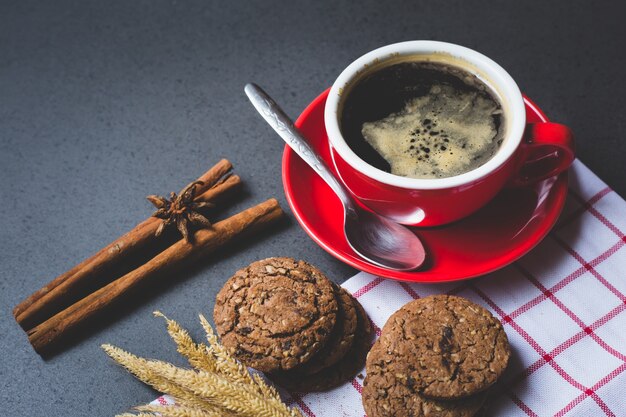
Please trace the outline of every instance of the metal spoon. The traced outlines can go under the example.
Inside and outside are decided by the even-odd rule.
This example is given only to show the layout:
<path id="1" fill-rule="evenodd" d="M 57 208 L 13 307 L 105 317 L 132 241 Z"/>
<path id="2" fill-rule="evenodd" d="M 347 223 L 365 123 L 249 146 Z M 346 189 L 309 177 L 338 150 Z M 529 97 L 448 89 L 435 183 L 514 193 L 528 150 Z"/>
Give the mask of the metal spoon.
<path id="1" fill-rule="evenodd" d="M 347 241 L 354 251 L 366 260 L 376 265 L 393 270 L 412 270 L 421 266 L 425 258 L 425 250 L 419 238 L 407 228 L 374 213 L 363 210 L 354 201 L 348 190 L 334 176 L 327 166 L 309 145 L 308 141 L 278 105 L 257 85 L 250 83 L 245 86 L 245 92 L 256 109 L 267 122 L 281 137 L 331 188 L 340 199 L 344 209 L 344 231 Z"/>

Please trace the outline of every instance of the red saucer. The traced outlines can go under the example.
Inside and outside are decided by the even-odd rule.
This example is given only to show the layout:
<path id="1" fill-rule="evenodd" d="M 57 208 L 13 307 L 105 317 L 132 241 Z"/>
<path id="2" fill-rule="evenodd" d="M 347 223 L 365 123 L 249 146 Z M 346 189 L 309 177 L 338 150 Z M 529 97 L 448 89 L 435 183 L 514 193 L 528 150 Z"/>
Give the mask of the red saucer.
<path id="1" fill-rule="evenodd" d="M 568 187 L 567 172 L 539 183 L 531 187 L 505 189 L 489 204 L 471 216 L 452 224 L 434 228 L 413 228 L 422 240 L 427 252 L 427 263 L 419 271 L 405 272 L 392 271 L 374 265 L 362 259 L 349 247 L 343 234 L 343 216 L 340 201 L 322 179 L 287 146 L 284 151 L 282 168 L 284 188 L 288 202 L 297 220 L 314 241 L 332 255 L 357 269 L 384 277 L 415 282 L 440 282 L 466 279 L 482 275 L 501 268 L 520 258 L 541 241 L 556 222 L 565 202 Z M 325 102 L 328 94 L 328 89 L 314 100 L 304 111 L 295 123 L 310 140 L 312 145 L 336 175 L 330 156 L 323 115 Z M 529 99 L 525 98 L 528 122 L 549 121 L 544 113 Z"/>

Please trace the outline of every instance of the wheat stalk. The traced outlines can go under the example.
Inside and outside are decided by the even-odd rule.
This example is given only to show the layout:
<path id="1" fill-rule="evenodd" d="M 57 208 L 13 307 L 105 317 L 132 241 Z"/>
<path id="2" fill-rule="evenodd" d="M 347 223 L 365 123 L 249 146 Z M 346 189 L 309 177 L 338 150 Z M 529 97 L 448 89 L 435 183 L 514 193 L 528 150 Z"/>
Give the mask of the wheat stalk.
<path id="1" fill-rule="evenodd" d="M 219 373 L 232 379 L 242 383 L 259 387 L 252 378 L 246 367 L 234 358 L 227 350 L 224 346 L 220 344 L 211 326 L 205 317 L 201 314 L 199 314 L 199 319 L 206 334 L 206 337 L 210 347 L 210 352 L 216 357 L 217 361 L 216 365 Z M 274 397 L 279 399 L 279 396 Z"/>
<path id="2" fill-rule="evenodd" d="M 284 404 L 275 388 L 267 384 L 260 374 L 251 375 L 247 368 L 230 355 L 226 349 L 219 343 L 212 328 L 204 316 L 200 315 L 200 321 L 206 333 L 208 345 L 195 343 L 187 331 L 176 322 L 157 311 L 154 316 L 165 318 L 167 325 L 167 331 L 176 344 L 178 352 L 183 355 L 194 369 L 181 368 L 162 361 L 144 359 L 116 347 L 107 344 L 101 346 L 111 358 L 143 382 L 164 393 L 172 395 L 176 400 L 177 405 L 173 407 L 149 405 L 137 407 L 140 414 L 125 414 L 117 417 L 152 417 L 158 414 L 173 417 L 303 417 L 299 411 Z"/>
<path id="3" fill-rule="evenodd" d="M 220 375 L 203 371 L 196 371 L 179 368 L 165 362 L 157 361 L 149 361 L 147 365 L 152 371 L 203 398 L 208 399 L 226 409 L 244 416 L 275 417 L 285 416 L 287 409 L 282 402 L 263 397 L 249 386 L 234 382 Z"/>
<path id="4" fill-rule="evenodd" d="M 157 413 L 164 417 L 223 417 L 224 413 L 218 410 L 216 411 L 207 411 L 184 406 L 174 405 L 160 406 L 162 405 L 146 405 L 144 406 L 134 407 L 139 411 L 144 412 Z"/>
<path id="5" fill-rule="evenodd" d="M 109 345 L 102 345 L 103 350 L 114 360 L 125 368 L 138 379 L 157 390 L 161 392 L 169 394 L 175 398 L 178 404 L 204 409 L 217 409 L 213 404 L 198 397 L 189 391 L 154 373 L 146 366 L 147 360 L 136 356 L 119 348 Z"/>
<path id="6" fill-rule="evenodd" d="M 212 372 L 216 371 L 216 359 L 209 351 L 208 345 L 200 344 L 196 344 L 187 331 L 180 326 L 177 322 L 168 318 L 159 311 L 154 311 L 154 316 L 166 319 L 168 333 L 177 345 L 177 351 L 187 359 L 190 365 L 196 369 Z"/>
<path id="7" fill-rule="evenodd" d="M 211 347 L 202 343 L 196 344 L 187 331 L 180 326 L 177 322 L 168 318 L 159 311 L 155 311 L 153 314 L 166 320 L 168 333 L 177 345 L 177 351 L 186 358 L 191 366 L 199 371 L 215 372 L 224 376 L 236 382 L 242 383 L 248 386 L 256 386 L 258 393 L 263 394 L 267 393 L 274 398 L 279 398 L 278 393 L 271 387 L 265 384 L 259 385 L 242 364 L 229 355 L 225 348 L 219 344 L 215 335 L 210 325 L 204 316 L 200 314 L 200 320 L 207 333 L 207 339 Z"/>
<path id="8" fill-rule="evenodd" d="M 221 374 L 235 381 L 256 387 L 258 393 L 279 403 L 283 404 L 278 391 L 271 385 L 267 384 L 261 375 L 257 374 L 251 375 L 247 368 L 240 362 L 233 357 L 224 346 L 220 344 L 211 326 L 206 318 L 201 314 L 198 315 L 202 326 L 205 331 L 207 340 L 209 344 L 209 349 L 217 359 L 217 371 Z M 291 414 L 297 416 L 300 414 Z"/>

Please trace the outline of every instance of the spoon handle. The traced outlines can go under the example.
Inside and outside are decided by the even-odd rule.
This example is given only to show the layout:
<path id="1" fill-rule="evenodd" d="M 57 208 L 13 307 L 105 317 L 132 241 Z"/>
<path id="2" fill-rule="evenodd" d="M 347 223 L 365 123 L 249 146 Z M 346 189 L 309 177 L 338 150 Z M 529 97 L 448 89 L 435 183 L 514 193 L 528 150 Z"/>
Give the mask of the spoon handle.
<path id="1" fill-rule="evenodd" d="M 344 185 L 340 183 L 327 166 L 318 156 L 309 144 L 305 136 L 296 128 L 291 120 L 273 99 L 258 86 L 252 83 L 248 83 L 245 87 L 245 92 L 252 103 L 257 110 L 266 121 L 291 148 L 310 166 L 315 170 L 318 174 L 332 189 L 342 202 L 347 211 L 354 210 L 354 205 L 352 197 Z"/>

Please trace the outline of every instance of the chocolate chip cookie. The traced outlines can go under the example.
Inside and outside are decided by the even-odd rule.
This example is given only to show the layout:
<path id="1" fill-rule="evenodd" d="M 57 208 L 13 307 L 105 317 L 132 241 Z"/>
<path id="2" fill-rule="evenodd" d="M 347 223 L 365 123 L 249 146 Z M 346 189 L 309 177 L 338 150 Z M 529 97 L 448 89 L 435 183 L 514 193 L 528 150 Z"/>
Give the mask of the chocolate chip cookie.
<path id="1" fill-rule="evenodd" d="M 452 401 L 429 399 L 420 394 L 414 380 L 409 376 L 400 373 L 390 365 L 394 364 L 397 358 L 390 354 L 382 347 L 379 339 L 374 345 L 367 357 L 366 369 L 367 373 L 362 393 L 362 402 L 368 417 L 395 417 L 400 416 L 423 417 L 473 417 L 481 407 L 486 397 L 485 392 L 469 397 Z"/>
<path id="2" fill-rule="evenodd" d="M 223 345 L 236 357 L 247 365 L 264 372 L 288 370 L 308 361 L 321 349 L 329 338 L 335 325 L 338 307 L 332 283 L 318 269 L 307 263 L 289 258 L 270 258 L 255 262 L 235 273 L 218 293 L 214 309 L 214 321 Z"/>
<path id="3" fill-rule="evenodd" d="M 385 366 L 386 373 L 393 375 L 394 384 L 412 392 L 418 392 L 421 396 L 436 399 L 457 399 L 481 392 L 495 383 L 507 366 L 510 354 L 510 349 L 507 337 L 500 322 L 487 310 L 461 297 L 442 295 L 436 295 L 413 301 L 407 304 L 391 316 L 384 327 L 380 339 L 380 350 L 395 359 Z"/>
<path id="4" fill-rule="evenodd" d="M 353 301 L 355 306 L 357 317 L 357 330 L 351 347 L 341 360 L 331 366 L 327 367 L 316 373 L 308 375 L 301 373 L 298 368 L 288 372 L 282 372 L 270 375 L 268 376 L 281 386 L 291 391 L 299 391 L 303 392 L 318 391 L 325 391 L 338 386 L 354 377 L 362 369 L 371 344 L 373 334 L 370 320 L 362 307 L 355 298 L 350 297 Z"/>
<path id="5" fill-rule="evenodd" d="M 308 375 L 316 373 L 338 362 L 349 351 L 352 346 L 357 328 L 358 317 L 356 304 L 359 303 L 346 290 L 335 284 L 335 293 L 338 304 L 338 312 L 336 325 L 329 339 L 321 350 L 307 362 L 297 368 L 298 372 Z"/>

